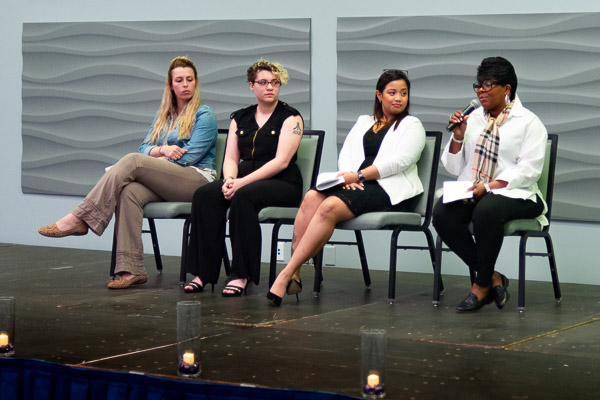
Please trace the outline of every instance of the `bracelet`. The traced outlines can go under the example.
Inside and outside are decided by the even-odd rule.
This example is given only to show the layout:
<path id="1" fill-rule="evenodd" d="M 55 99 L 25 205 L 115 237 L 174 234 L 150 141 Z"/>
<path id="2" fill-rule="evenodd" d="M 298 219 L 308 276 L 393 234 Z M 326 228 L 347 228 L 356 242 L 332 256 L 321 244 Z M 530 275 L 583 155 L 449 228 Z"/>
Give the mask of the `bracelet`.
<path id="1" fill-rule="evenodd" d="M 164 156 L 163 147 L 165 146 L 163 145 L 159 147 L 159 153 Z"/>
<path id="2" fill-rule="evenodd" d="M 454 133 L 452 133 L 451 138 L 451 140 L 457 143 L 461 144 L 464 142 L 464 138 L 463 140 L 459 140 L 455 138 Z"/>
<path id="3" fill-rule="evenodd" d="M 490 189 L 489 183 L 486 182 L 484 183 L 483 184 L 486 191 L 487 192 L 491 192 L 491 187 Z"/>
<path id="4" fill-rule="evenodd" d="M 224 182 L 231 178 L 232 179 L 236 179 L 236 178 L 232 176 L 228 176 L 224 178 Z"/>

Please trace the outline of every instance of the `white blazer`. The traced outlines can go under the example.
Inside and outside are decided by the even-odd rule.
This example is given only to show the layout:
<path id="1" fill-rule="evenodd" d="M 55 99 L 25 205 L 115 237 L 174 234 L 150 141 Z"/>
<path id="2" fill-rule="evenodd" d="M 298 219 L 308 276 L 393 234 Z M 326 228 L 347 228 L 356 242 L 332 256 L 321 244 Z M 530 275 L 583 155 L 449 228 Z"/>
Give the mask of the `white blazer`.
<path id="1" fill-rule="evenodd" d="M 383 140 L 373 164 L 377 169 L 380 175 L 378 182 L 388 195 L 393 205 L 422 193 L 423 187 L 418 175 L 416 163 L 419 159 L 425 144 L 425 130 L 418 118 L 411 116 L 406 116 L 396 128 L 392 125 Z M 362 115 L 358 119 L 346 138 L 339 155 L 338 164 L 339 171 L 357 171 L 365 158 L 363 146 L 363 136 L 375 122 L 374 116 Z"/>

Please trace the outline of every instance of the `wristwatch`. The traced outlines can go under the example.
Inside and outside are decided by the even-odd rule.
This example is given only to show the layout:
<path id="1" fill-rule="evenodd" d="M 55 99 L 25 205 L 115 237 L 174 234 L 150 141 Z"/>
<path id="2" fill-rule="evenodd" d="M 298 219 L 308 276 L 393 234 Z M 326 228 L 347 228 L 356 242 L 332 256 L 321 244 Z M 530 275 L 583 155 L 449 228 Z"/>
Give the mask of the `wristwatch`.
<path id="1" fill-rule="evenodd" d="M 490 192 L 491 190 L 490 185 L 489 187 L 489 183 L 485 182 L 484 184 L 483 182 L 484 187 L 486 191 L 486 192 Z"/>
<path id="2" fill-rule="evenodd" d="M 363 183 L 365 180 L 365 178 L 360 170 L 358 172 L 357 170 L 358 177 L 358 181 L 359 183 Z"/>

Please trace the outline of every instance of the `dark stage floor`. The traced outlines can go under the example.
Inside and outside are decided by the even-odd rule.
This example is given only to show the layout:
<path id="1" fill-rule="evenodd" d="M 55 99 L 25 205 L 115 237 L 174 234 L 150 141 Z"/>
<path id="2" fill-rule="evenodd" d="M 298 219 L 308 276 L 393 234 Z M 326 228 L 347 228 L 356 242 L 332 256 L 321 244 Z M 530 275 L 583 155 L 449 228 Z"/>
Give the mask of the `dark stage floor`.
<path id="1" fill-rule="evenodd" d="M 111 291 L 106 288 L 110 256 L 108 252 L 0 244 L 1 294 L 17 298 L 16 356 L 87 367 L 169 376 L 176 374 L 176 325 L 175 308 L 178 300 L 201 300 L 203 333 L 202 380 L 334 392 L 359 396 L 360 330 L 364 328 L 385 328 L 388 333 L 388 349 L 386 386 L 389 399 L 600 399 L 600 286 L 562 284 L 563 302 L 555 305 L 551 282 L 528 282 L 526 312 L 520 315 L 516 310 L 516 278 L 511 283 L 513 297 L 504 311 L 489 306 L 473 314 L 455 314 L 454 307 L 467 294 L 468 277 L 445 276 L 446 291 L 439 309 L 431 304 L 432 274 L 399 273 L 395 305 L 387 304 L 387 272 L 372 271 L 373 286 L 369 292 L 364 289 L 361 271 L 352 269 L 326 268 L 321 297 L 316 299 L 308 289 L 300 295 L 300 304 L 288 295 L 279 309 L 269 306 L 265 297 L 267 281 L 266 276 L 242 298 L 221 298 L 219 284 L 214 293 L 185 294 L 178 283 L 179 257 L 164 257 L 165 274 L 157 275 L 152 257 L 147 256 L 149 283 L 126 290 Z M 312 287 L 313 270 L 306 266 L 303 274 L 307 287 Z M 574 266 L 559 265 L 559 269 Z"/>

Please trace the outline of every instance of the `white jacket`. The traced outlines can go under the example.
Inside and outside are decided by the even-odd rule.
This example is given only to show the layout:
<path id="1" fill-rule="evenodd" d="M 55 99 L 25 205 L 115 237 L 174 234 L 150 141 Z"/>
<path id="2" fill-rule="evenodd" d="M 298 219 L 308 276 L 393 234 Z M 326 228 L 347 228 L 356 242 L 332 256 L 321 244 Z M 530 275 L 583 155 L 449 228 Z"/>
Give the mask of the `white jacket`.
<path id="1" fill-rule="evenodd" d="M 417 195 L 423 192 L 423 186 L 418 176 L 416 163 L 419 159 L 425 144 L 425 131 L 423 126 L 417 118 L 412 116 L 406 116 L 396 128 L 392 125 L 383 140 L 373 164 L 378 170 L 380 177 L 377 181 L 388 195 L 393 205 Z M 365 158 L 363 146 L 363 136 L 375 122 L 374 116 L 362 115 L 358 119 L 346 138 L 339 155 L 338 164 L 339 171 L 357 171 Z"/>

